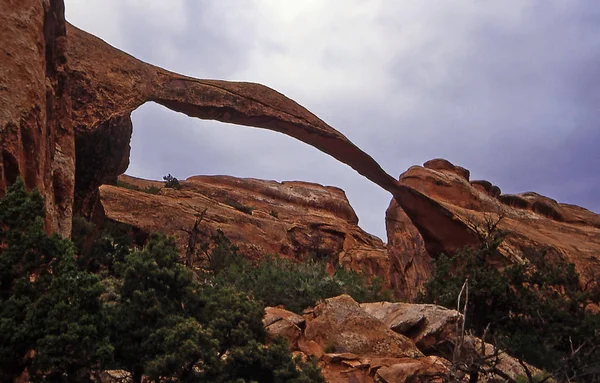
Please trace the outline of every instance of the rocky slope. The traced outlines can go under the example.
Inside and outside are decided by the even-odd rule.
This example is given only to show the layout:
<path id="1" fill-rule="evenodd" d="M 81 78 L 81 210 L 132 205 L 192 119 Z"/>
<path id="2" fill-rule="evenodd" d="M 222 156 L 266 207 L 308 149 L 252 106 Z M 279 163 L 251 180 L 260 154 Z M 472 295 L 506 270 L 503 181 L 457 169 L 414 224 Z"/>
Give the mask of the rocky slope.
<path id="1" fill-rule="evenodd" d="M 332 265 L 341 265 L 382 277 L 400 298 L 413 299 L 425 281 L 431 277 L 433 259 L 442 252 L 451 252 L 467 245 L 476 245 L 488 225 L 499 220 L 498 228 L 509 233 L 501 248 L 504 257 L 499 263 L 521 262 L 534 250 L 548 249 L 550 256 L 575 264 L 583 285 L 598 276 L 600 268 L 600 216 L 579 207 L 562 204 L 534 193 L 503 195 L 499 188 L 486 181 L 469 181 L 468 171 L 439 158 L 411 168 L 400 177 L 400 182 L 421 191 L 442 207 L 438 212 L 448 214 L 450 220 L 461 223 L 465 230 L 457 230 L 455 226 L 445 226 L 443 221 L 427 226 L 422 225 L 428 220 L 412 221 L 393 198 L 386 213 L 387 244 L 358 228 L 358 220 L 343 191 L 337 188 L 301 182 L 278 182 L 220 176 L 196 176 L 182 182 L 182 190 L 162 188 L 157 195 L 108 185 L 102 186 L 100 194 L 103 207 L 109 219 L 130 225 L 144 232 L 163 231 L 176 236 L 183 254 L 188 247 L 189 234 L 198 215 L 207 209 L 199 226 L 203 236 L 220 229 L 248 255 L 255 258 L 270 254 L 278 254 L 301 259 L 311 254 L 326 258 Z M 121 176 L 121 181 L 141 189 L 162 187 L 163 183 Z M 422 237 L 421 232 L 443 233 L 445 237 Z M 474 237 L 468 241 L 458 241 L 466 232 Z M 430 209 L 417 210 L 421 217 L 429 215 Z"/>
<path id="2" fill-rule="evenodd" d="M 468 336 L 461 343 L 457 337 L 457 324 L 462 323 L 462 316 L 456 311 L 433 305 L 425 305 L 382 302 L 359 304 L 346 294 L 325 300 L 314 308 L 306 310 L 302 316 L 279 308 L 268 307 L 263 322 L 270 336 L 281 336 L 286 338 L 297 354 L 304 356 L 312 356 L 318 359 L 324 375 L 328 382 L 354 382 L 359 383 L 382 382 L 389 383 L 412 382 L 441 382 L 443 377 L 449 376 L 455 346 L 460 345 L 460 357 L 455 357 L 455 362 L 463 366 L 469 366 L 475 361 L 497 353 L 499 358 L 495 368 L 514 379 L 520 375 L 525 375 L 525 371 L 518 361 L 476 338 Z M 496 374 L 480 375 L 479 382 L 493 381 L 500 377 Z M 469 374 L 459 373 L 458 381 L 469 381 Z M 532 373 L 538 371 L 530 366 Z"/>
<path id="3" fill-rule="evenodd" d="M 221 176 L 196 176 L 180 182 L 182 188 L 178 190 L 163 187 L 158 194 L 106 185 L 100 188 L 100 197 L 107 218 L 129 225 L 145 233 L 160 231 L 175 236 L 183 254 L 189 247 L 189 234 L 198 216 L 203 215 L 198 227 L 200 241 L 220 229 L 247 255 L 254 258 L 274 254 L 301 259 L 312 255 L 329 261 L 331 265 L 343 265 L 355 270 L 363 270 L 370 275 L 382 276 L 388 281 L 389 266 L 386 246 L 380 239 L 367 233 L 358 227 L 358 218 L 341 189 L 302 182 L 279 182 Z M 162 187 L 164 183 L 148 181 L 121 175 L 119 185 L 132 185 L 142 190 L 152 187 Z"/>
<path id="4" fill-rule="evenodd" d="M 266 307 L 263 324 L 270 337 L 283 337 L 288 341 L 295 355 L 304 358 L 315 358 L 327 381 L 333 383 L 376 383 L 441 382 L 445 381 L 468 382 L 474 372 L 463 372 L 476 363 L 481 363 L 477 381 L 482 383 L 505 381 L 502 377 L 517 378 L 526 374 L 525 369 L 516 359 L 489 344 L 482 343 L 480 339 L 468 335 L 461 339 L 456 334 L 463 317 L 456 311 L 433 305 L 427 305 L 381 302 L 359 304 L 346 294 L 325 300 L 313 308 L 309 308 L 301 315 L 288 311 L 281 307 Z M 114 383 L 131 382 L 130 376 L 125 371 L 107 371 L 102 374 L 102 383 Z M 534 367 L 526 365 L 532 375 L 540 372 Z M 454 361 L 459 370 L 454 369 L 450 360 Z M 486 357 L 491 363 L 485 364 Z M 461 353 L 455 353 L 455 349 L 459 349 Z"/>

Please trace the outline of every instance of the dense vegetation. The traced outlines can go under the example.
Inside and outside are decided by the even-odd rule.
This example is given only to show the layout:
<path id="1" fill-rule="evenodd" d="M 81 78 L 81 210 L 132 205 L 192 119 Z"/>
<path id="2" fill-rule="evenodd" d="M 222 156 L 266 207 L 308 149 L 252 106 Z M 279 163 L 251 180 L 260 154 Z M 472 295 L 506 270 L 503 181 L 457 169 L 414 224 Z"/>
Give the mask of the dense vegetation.
<path id="1" fill-rule="evenodd" d="M 207 269 L 214 278 L 215 283 L 220 286 L 232 286 L 241 291 L 251 292 L 254 297 L 268 306 L 283 305 L 286 309 L 300 313 L 304 309 L 315 304 L 320 300 L 342 294 L 348 294 L 359 302 L 391 300 L 391 293 L 383 288 L 381 279 L 376 277 L 369 280 L 360 273 L 339 268 L 331 276 L 326 270 L 325 260 L 308 259 L 302 262 L 275 256 L 267 256 L 253 264 L 238 252 L 238 248 L 231 243 L 220 230 L 211 237 L 212 250 L 207 255 Z"/>
<path id="2" fill-rule="evenodd" d="M 465 325 L 477 336 L 486 337 L 486 341 L 496 344 L 514 356 L 552 373 L 558 382 L 600 382 L 600 316 L 587 308 L 589 304 L 600 301 L 597 293 L 590 289 L 582 291 L 574 266 L 549 257 L 543 250 L 528 254 L 526 263 L 499 268 L 493 261 L 501 258 L 497 250 L 505 236 L 502 232 L 495 230 L 486 234 L 478 248 L 461 250 L 451 257 L 441 256 L 435 262 L 435 271 L 433 276 L 426 284 L 420 298 L 421 302 L 434 303 L 455 309 L 463 286 L 468 285 L 468 300 L 466 306 Z M 463 289 L 461 305 L 463 311 L 466 295 Z"/>
<path id="3" fill-rule="evenodd" d="M 25 370 L 34 382 L 83 382 L 91 380 L 95 372 L 105 369 L 122 369 L 130 372 L 137 383 L 145 375 L 156 381 L 211 382 L 323 382 L 316 365 L 292 359 L 288 345 L 278 339 L 267 345 L 265 331 L 262 325 L 263 304 L 247 293 L 206 278 L 198 278 L 182 264 L 173 239 L 153 234 L 143 248 L 132 249 L 126 236 L 102 231 L 92 243 L 84 237 L 76 238 L 77 252 L 71 242 L 56 235 L 48 236 L 43 231 L 43 200 L 38 192 L 27 193 L 22 182 L 17 180 L 0 202 L 0 381 L 11 381 Z M 93 226 L 79 222 L 73 233 L 80 235 L 94 230 Z"/>

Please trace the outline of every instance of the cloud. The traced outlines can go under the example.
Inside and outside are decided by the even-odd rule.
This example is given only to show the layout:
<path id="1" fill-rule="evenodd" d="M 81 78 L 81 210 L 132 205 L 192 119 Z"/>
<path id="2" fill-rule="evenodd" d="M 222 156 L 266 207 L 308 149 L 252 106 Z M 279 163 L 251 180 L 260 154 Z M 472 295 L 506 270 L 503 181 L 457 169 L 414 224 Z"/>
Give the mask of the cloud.
<path id="1" fill-rule="evenodd" d="M 444 157 L 471 170 L 474 177 L 488 179 L 507 192 L 536 191 L 556 199 L 600 211 L 600 177 L 595 176 L 600 165 L 598 154 L 600 108 L 600 5 L 585 0 L 561 1 L 508 0 L 493 2 L 435 1 L 331 0 L 327 1 L 229 0 L 213 1 L 65 0 L 68 20 L 145 61 L 196 77 L 261 82 L 293 98 L 350 138 L 394 175 L 434 157 Z M 187 118 L 150 103 L 135 111 L 130 174 L 156 178 L 170 172 L 181 178 L 197 174 L 221 174 L 282 180 L 295 179 L 335 185 L 344 188 L 365 229 L 385 239 L 384 213 L 391 197 L 344 165 L 302 143 L 277 133 Z"/>

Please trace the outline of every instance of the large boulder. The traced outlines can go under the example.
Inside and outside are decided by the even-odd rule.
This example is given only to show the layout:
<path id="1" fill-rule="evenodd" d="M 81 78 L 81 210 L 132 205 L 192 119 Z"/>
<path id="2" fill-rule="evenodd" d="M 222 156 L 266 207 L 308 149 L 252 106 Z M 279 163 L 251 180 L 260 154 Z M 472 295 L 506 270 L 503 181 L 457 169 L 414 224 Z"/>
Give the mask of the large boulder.
<path id="1" fill-rule="evenodd" d="M 360 355 L 395 358 L 404 357 L 416 358 L 423 355 L 410 339 L 389 329 L 384 323 L 365 312 L 357 302 L 347 295 L 343 295 L 327 299 L 314 308 L 314 318 L 306 324 L 305 338 L 316 342 L 327 352 L 360 354 Z"/>
<path id="2" fill-rule="evenodd" d="M 456 335 L 463 317 L 456 311 L 433 305 L 381 302 L 359 304 L 346 294 L 336 297 L 326 299 L 315 307 L 306 309 L 302 316 L 280 308 L 266 307 L 263 323 L 271 338 L 279 336 L 287 339 L 293 352 L 300 356 L 316 358 L 328 382 L 354 382 L 363 383 L 386 382 L 392 383 L 417 382 L 435 382 L 452 381 L 465 382 L 469 381 L 472 366 L 478 366 L 478 382 L 496 382 L 505 375 L 513 379 L 526 375 L 523 365 L 516 359 L 478 338 L 467 335 L 461 338 Z M 534 367 L 526 365 L 530 372 L 535 375 L 541 372 Z"/>
<path id="3" fill-rule="evenodd" d="M 299 315 L 281 308 L 273 307 L 265 307 L 265 316 L 263 320 L 263 325 L 271 338 L 281 337 L 286 339 L 291 347 L 294 349 L 298 347 L 298 341 L 305 326 L 305 319 Z"/>

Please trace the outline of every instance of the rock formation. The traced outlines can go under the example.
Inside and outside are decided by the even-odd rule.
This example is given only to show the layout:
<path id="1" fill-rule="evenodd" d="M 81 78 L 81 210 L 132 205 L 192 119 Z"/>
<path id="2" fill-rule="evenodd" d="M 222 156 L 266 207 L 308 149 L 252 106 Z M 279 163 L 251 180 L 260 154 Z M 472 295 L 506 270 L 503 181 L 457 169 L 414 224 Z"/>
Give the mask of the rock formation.
<path id="1" fill-rule="evenodd" d="M 349 165 L 360 173 L 378 184 L 393 188 L 396 182 L 368 155 L 351 143 L 347 138 L 301 106 L 278 92 L 259 84 L 196 79 L 176 74 L 140 61 L 113 47 L 96 37 L 69 25 L 67 29 L 69 62 L 73 93 L 73 121 L 77 138 L 77 192 L 77 208 L 85 212 L 91 212 L 94 201 L 90 200 L 95 189 L 102 184 L 112 182 L 127 169 L 131 128 L 130 113 L 144 103 L 152 101 L 194 117 L 268 129 L 286 134 L 307 143 Z"/>
<path id="2" fill-rule="evenodd" d="M 186 250 L 188 234 L 198 213 L 208 209 L 199 227 L 206 233 L 220 229 L 247 254 L 254 258 L 269 254 L 278 254 L 301 259 L 311 253 L 329 260 L 332 266 L 336 264 L 382 277 L 400 298 L 412 299 L 432 272 L 432 259 L 440 253 L 427 251 L 425 245 L 450 251 L 478 243 L 477 232 L 502 217 L 498 227 L 509 234 L 501 248 L 505 258 L 499 262 L 521 262 L 531 250 L 549 249 L 550 255 L 575 264 L 584 284 L 598 275 L 600 267 L 600 216 L 576 206 L 560 204 L 538 194 L 503 195 L 499 188 L 486 181 L 468 181 L 466 170 L 459 171 L 447 161 L 435 160 L 420 166 L 412 167 L 400 177 L 400 182 L 431 196 L 433 201 L 443 207 L 444 214 L 450 213 L 449 219 L 460 223 L 476 236 L 470 241 L 443 243 L 424 240 L 419 231 L 446 231 L 450 237 L 453 232 L 440 221 L 429 227 L 416 226 L 393 198 L 386 213 L 388 245 L 359 228 L 357 218 L 341 189 L 300 182 L 278 182 L 220 176 L 197 176 L 181 182 L 182 190 L 163 188 L 155 195 L 141 191 L 150 187 L 161 188 L 164 183 L 121 176 L 121 183 L 135 185 L 140 191 L 105 185 L 100 190 L 102 204 L 108 218 L 134 227 L 146 233 L 158 230 L 176 236 L 181 249 Z M 420 217 L 426 217 L 432 210 L 417 210 Z M 463 231 L 456 231 L 457 238 Z"/>
<path id="3" fill-rule="evenodd" d="M 344 136 L 304 108 L 278 92 L 259 84 L 196 79 L 176 74 L 140 61 L 93 36 L 65 23 L 62 0 L 50 1 L 51 7 L 44 9 L 38 1 L 30 0 L 25 3 L 3 3 L 3 14 L 11 28 L 2 34 L 2 41 L 15 42 L 6 52 L 9 59 L 2 61 L 8 75 L 3 83 L 3 105 L 8 104 L 0 127 L 10 133 L 2 141 L 3 161 L 2 189 L 18 175 L 23 175 L 29 187 L 38 187 L 47 198 L 49 230 L 57 230 L 64 235 L 69 235 L 73 201 L 75 211 L 88 217 L 101 210 L 98 204 L 98 186 L 114 183 L 127 167 L 132 127 L 130 113 L 145 102 L 153 101 L 193 117 L 269 129 L 289 135 L 329 154 L 392 193 L 419 230 L 428 249 L 433 252 L 474 240 L 474 234 L 461 222 L 450 219 L 453 215 L 435 201 L 415 190 L 399 183 L 389 175 L 368 155 L 354 145 Z M 431 226 L 442 221 L 444 230 L 431 231 Z M 24 116 L 29 111 L 38 111 L 30 123 Z M 31 32 L 21 37 L 19 30 L 24 28 Z M 24 92 L 13 93 L 14 89 L 31 90 L 31 94 Z M 31 54 L 31 45 L 41 48 Z"/>
<path id="4" fill-rule="evenodd" d="M 465 231 L 459 228 L 454 235 L 461 240 L 445 241 L 441 238 L 428 237 L 424 238 L 431 255 L 435 256 L 442 250 L 450 252 L 466 245 L 478 244 L 477 233 L 484 234 L 487 225 L 499 221 L 498 228 L 509 233 L 500 249 L 508 262 L 519 262 L 526 258 L 528 251 L 545 249 L 549 251 L 550 256 L 575 264 L 576 270 L 582 275 L 581 284 L 585 284 L 592 278 L 598 278 L 600 271 L 600 215 L 577 206 L 559 203 L 549 198 L 530 192 L 516 195 L 502 194 L 500 188 L 487 181 L 469 181 L 469 172 L 445 160 L 438 159 L 426 162 L 423 166 L 413 166 L 400 176 L 400 184 L 419 191 L 437 202 L 445 214 L 450 214 L 449 220 L 459 222 L 470 233 L 476 234 L 470 239 L 462 237 Z M 426 219 L 418 220 L 411 220 L 421 233 L 440 231 L 446 233 L 449 238 L 455 228 L 445 225 L 447 221 L 432 222 Z M 394 242 L 405 233 L 390 230 L 390 215 L 402 216 L 401 211 L 393 200 L 388 211 L 389 252 L 394 255 Z M 418 277 L 413 280 L 418 281 L 428 273 L 430 262 L 429 256 L 415 257 L 411 266 Z M 429 209 L 417 209 L 417 215 L 425 216 L 431 213 Z"/>
<path id="5" fill-rule="evenodd" d="M 392 193 L 419 229 L 430 228 L 435 222 L 444 222 L 449 231 L 422 231 L 426 245 L 454 244 L 472 241 L 475 237 L 461 222 L 450 220 L 451 214 L 435 201 L 415 190 L 400 184 L 383 170 L 370 156 L 351 143 L 347 138 L 301 106 L 278 92 L 259 84 L 196 79 L 176 74 L 140 61 L 89 34 L 69 25 L 67 29 L 69 63 L 73 102 L 73 121 L 76 137 L 77 160 L 75 210 L 89 217 L 97 208 L 97 188 L 103 184 L 116 182 L 116 177 L 124 172 L 128 164 L 129 144 L 132 129 L 130 113 L 145 102 L 152 101 L 194 117 L 268 129 L 289 135 L 317 148 L 351 167 L 364 176 Z M 419 215 L 422 210 L 430 211 L 427 215 Z"/>
<path id="6" fill-rule="evenodd" d="M 358 218 L 341 189 L 302 182 L 279 182 L 221 176 L 195 176 L 179 182 L 182 188 L 178 190 L 163 187 L 157 195 L 142 191 L 152 187 L 162 187 L 163 182 L 149 181 L 121 175 L 119 184 L 130 188 L 105 185 L 100 188 L 100 197 L 107 218 L 130 226 L 145 233 L 159 231 L 176 236 L 179 248 L 185 253 L 189 245 L 189 235 L 199 214 L 203 216 L 198 226 L 199 240 L 208 240 L 207 236 L 219 229 L 249 257 L 258 258 L 268 254 L 274 254 L 301 259 L 313 256 L 327 260 L 333 266 L 341 265 L 388 279 L 389 266 L 386 246 L 380 239 L 365 232 L 358 227 Z"/>
<path id="7" fill-rule="evenodd" d="M 328 382 L 355 382 L 359 383 L 382 382 L 439 382 L 443 376 L 449 375 L 454 347 L 458 344 L 456 328 L 463 317 L 456 311 L 433 305 L 425 305 L 382 302 L 359 304 L 346 294 L 325 300 L 314 308 L 305 310 L 304 315 L 298 315 L 281 308 L 267 307 L 263 324 L 271 337 L 281 336 L 287 339 L 295 352 L 302 356 L 313 356 L 317 359 Z M 461 358 L 455 361 L 469 365 L 475 361 L 482 361 L 485 355 L 498 355 L 498 362 L 495 367 L 512 378 L 526 374 L 523 368 L 517 360 L 474 337 L 467 336 L 462 345 Z M 479 382 L 497 381 L 498 376 L 480 374 Z M 469 381 L 469 375 L 465 373 L 459 381 Z M 538 372 L 534 367 L 528 366 L 533 373 Z"/>
<path id="8" fill-rule="evenodd" d="M 8 185 L 12 184 L 20 175 L 29 189 L 37 187 L 46 198 L 46 227 L 49 232 L 56 231 L 64 235 L 70 234 L 73 197 L 75 148 L 70 113 L 69 77 L 66 71 L 66 36 L 63 1 L 48 1 L 30 0 L 16 1 L 1 0 L 0 5 L 0 40 L 2 48 L 0 55 L 0 195 L 4 194 Z"/>

